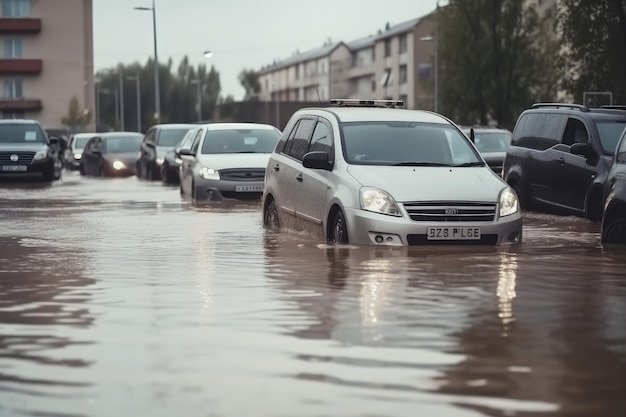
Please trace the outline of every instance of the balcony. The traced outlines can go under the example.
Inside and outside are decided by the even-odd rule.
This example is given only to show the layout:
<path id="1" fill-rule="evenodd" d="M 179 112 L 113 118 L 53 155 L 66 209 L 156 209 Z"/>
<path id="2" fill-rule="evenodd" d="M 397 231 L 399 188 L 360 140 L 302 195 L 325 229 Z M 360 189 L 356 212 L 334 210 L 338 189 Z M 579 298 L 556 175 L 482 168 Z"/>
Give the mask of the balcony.
<path id="1" fill-rule="evenodd" d="M 43 108 L 41 99 L 8 99 L 0 98 L 0 111 L 16 112 L 21 111 L 39 111 Z"/>
<path id="2" fill-rule="evenodd" d="M 41 31 L 42 25 L 41 19 L 37 18 L 0 18 L 0 34 L 29 34 L 27 33 L 36 34 Z"/>
<path id="3" fill-rule="evenodd" d="M 19 75 L 32 74 L 40 74 L 42 70 L 42 60 L 38 59 L 0 59 L 0 75 L 19 74 Z"/>

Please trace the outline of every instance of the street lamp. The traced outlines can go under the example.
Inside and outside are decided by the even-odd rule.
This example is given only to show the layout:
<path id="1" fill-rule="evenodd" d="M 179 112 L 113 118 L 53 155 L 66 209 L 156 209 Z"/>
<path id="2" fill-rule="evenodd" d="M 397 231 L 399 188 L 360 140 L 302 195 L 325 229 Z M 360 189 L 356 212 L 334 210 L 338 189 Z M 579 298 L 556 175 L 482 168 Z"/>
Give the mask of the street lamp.
<path id="1" fill-rule="evenodd" d="M 191 80 L 191 84 L 197 86 L 197 105 L 196 105 L 198 117 L 198 122 L 202 122 L 202 81 L 199 79 L 193 79 L 195 80 Z"/>
<path id="2" fill-rule="evenodd" d="M 119 127 L 121 131 L 125 131 L 125 118 L 124 103 L 125 99 L 124 94 L 124 79 L 123 68 L 120 64 L 119 69 L 119 88 L 120 96 L 119 100 L 120 100 L 119 104 L 120 114 L 120 125 Z"/>
<path id="3" fill-rule="evenodd" d="M 156 13 L 155 0 L 152 0 L 152 7 L 134 7 L 135 10 L 146 11 L 152 11 L 153 23 L 154 54 L 154 84 L 155 96 L 155 112 L 154 116 L 156 124 L 160 124 L 161 116 L 160 93 L 159 66 L 158 58 L 157 39 L 156 17 Z"/>
<path id="4" fill-rule="evenodd" d="M 137 132 L 141 133 L 141 126 L 142 122 L 141 120 L 142 116 L 141 109 L 141 97 L 140 78 L 140 74 L 138 70 L 136 75 L 127 77 L 128 80 L 135 80 L 136 84 L 136 94 L 137 116 Z"/>
<path id="5" fill-rule="evenodd" d="M 101 108 L 100 103 L 100 97 L 103 93 L 105 95 L 112 94 L 114 95 L 115 115 L 115 123 L 118 124 L 119 122 L 119 92 L 117 87 L 113 87 L 113 92 L 106 88 L 99 88 L 97 93 L 98 97 L 97 102 L 98 100 L 98 106 L 97 119 L 99 120 L 101 119 L 100 108 Z"/>

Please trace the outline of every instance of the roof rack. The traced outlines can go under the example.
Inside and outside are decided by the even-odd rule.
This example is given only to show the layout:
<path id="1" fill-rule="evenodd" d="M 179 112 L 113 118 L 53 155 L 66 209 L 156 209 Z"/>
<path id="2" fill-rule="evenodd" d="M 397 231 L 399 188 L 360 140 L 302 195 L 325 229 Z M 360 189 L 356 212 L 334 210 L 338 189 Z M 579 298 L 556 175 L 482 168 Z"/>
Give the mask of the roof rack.
<path id="1" fill-rule="evenodd" d="M 372 100 L 350 99 L 330 99 L 330 104 L 334 106 L 345 107 L 382 107 L 389 108 L 404 107 L 404 101 L 400 100 Z"/>
<path id="2" fill-rule="evenodd" d="M 626 105 L 603 105 L 599 108 L 606 109 L 622 110 L 626 110 Z"/>
<path id="3" fill-rule="evenodd" d="M 590 111 L 588 107 L 584 105 L 579 104 L 563 103 L 535 103 L 530 107 L 534 109 L 539 108 L 565 108 L 576 109 L 584 112 L 588 112 Z"/>

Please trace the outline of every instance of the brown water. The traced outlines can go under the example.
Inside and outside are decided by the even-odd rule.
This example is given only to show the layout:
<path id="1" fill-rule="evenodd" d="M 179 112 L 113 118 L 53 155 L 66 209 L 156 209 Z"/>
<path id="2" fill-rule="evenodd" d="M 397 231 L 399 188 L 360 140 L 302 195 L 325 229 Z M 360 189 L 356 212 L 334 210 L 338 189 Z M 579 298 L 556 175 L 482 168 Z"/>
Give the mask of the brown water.
<path id="1" fill-rule="evenodd" d="M 526 213 L 523 245 L 515 248 L 415 248 L 409 249 L 333 248 L 304 234 L 273 234 L 262 229 L 258 202 L 195 207 L 180 198 L 177 189 L 131 179 L 100 180 L 66 173 L 63 181 L 51 186 L 0 184 L 0 416 L 594 416 L 626 416 L 626 251 L 604 251 L 599 244 L 598 225 L 576 218 Z"/>

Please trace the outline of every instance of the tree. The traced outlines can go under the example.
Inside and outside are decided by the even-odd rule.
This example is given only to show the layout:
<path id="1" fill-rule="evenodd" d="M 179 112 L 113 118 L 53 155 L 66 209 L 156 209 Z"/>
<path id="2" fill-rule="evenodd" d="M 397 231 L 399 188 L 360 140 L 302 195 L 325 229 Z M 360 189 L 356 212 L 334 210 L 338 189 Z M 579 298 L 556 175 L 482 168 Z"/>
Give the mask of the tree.
<path id="1" fill-rule="evenodd" d="M 564 57 L 568 70 L 565 75 L 564 85 L 569 92 L 582 102 L 583 91 L 608 91 L 614 93 L 614 102 L 626 102 L 626 0 L 569 0 L 562 3 L 559 9 L 560 32 L 564 43 Z"/>
<path id="2" fill-rule="evenodd" d="M 61 118 L 61 123 L 68 128 L 73 132 L 81 131 L 85 129 L 91 122 L 91 111 L 81 109 L 77 97 L 73 96 L 68 105 L 68 112 L 66 116 Z"/>
<path id="3" fill-rule="evenodd" d="M 439 65 L 441 112 L 462 124 L 486 124 L 493 122 L 511 128 L 520 112 L 534 101 L 552 99 L 557 95 L 559 71 L 557 55 L 558 43 L 549 27 L 554 20 L 550 15 L 540 16 L 534 7 L 526 7 L 526 0 L 452 0 L 435 17 L 439 25 Z"/>
<path id="4" fill-rule="evenodd" d="M 261 89 L 259 78 L 257 72 L 253 70 L 249 70 L 243 69 L 239 75 L 239 80 L 245 91 L 244 101 L 249 101 L 258 98 L 258 94 Z"/>

